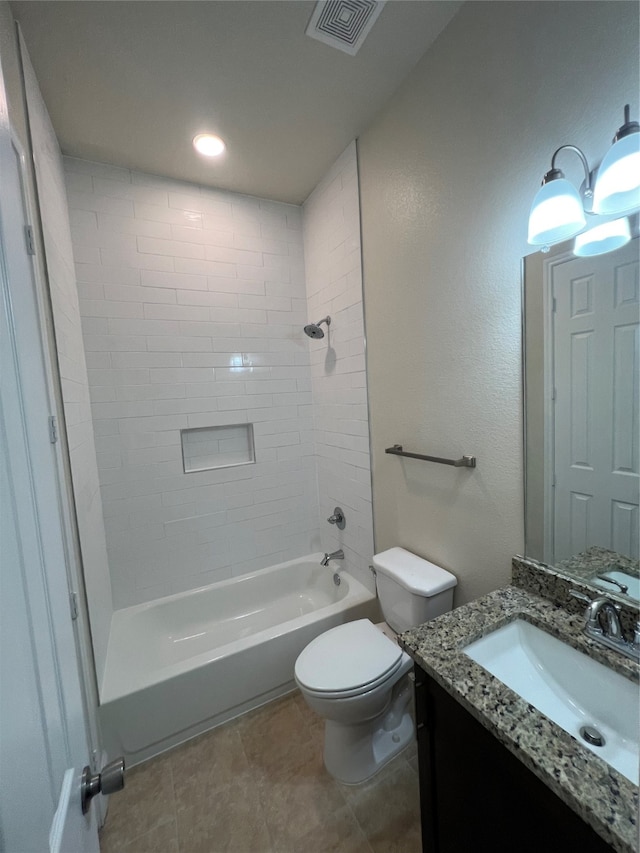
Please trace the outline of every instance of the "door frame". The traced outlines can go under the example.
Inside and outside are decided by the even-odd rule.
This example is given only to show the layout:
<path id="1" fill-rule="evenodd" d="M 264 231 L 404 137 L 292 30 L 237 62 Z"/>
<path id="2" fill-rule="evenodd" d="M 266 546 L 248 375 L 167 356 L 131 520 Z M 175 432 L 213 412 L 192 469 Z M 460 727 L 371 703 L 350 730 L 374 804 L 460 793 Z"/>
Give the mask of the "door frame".
<path id="1" fill-rule="evenodd" d="M 51 413 L 55 418 L 57 437 L 54 448 L 56 462 L 60 513 L 67 570 L 69 593 L 74 614 L 73 624 L 85 709 L 85 715 L 90 741 L 90 765 L 93 773 L 98 772 L 108 759 L 104 751 L 99 719 L 99 688 L 94 662 L 90 619 L 85 587 L 81 545 L 78 530 L 73 482 L 71 472 L 54 320 L 49 287 L 47 256 L 44 242 L 37 173 L 31 139 L 31 126 L 25 85 L 24 54 L 26 48 L 19 24 L 15 21 L 15 39 L 20 68 L 20 76 L 29 149 L 28 157 L 12 128 L 12 141 L 21 153 L 22 180 L 28 217 L 34 232 L 35 253 L 31 258 L 32 275 L 34 279 Z M 106 799 L 99 798 L 97 802 L 101 825 L 106 815 Z"/>
<path id="2" fill-rule="evenodd" d="M 74 622 L 70 606 L 69 551 L 60 474 L 60 447 L 51 441 L 48 422 L 55 411 L 49 344 L 42 316 L 42 281 L 29 244 L 33 233 L 33 204 L 30 194 L 30 177 L 25 153 L 11 125 L 0 66 L 0 163 L 12 188 L 0 208 L 0 308 L 4 354 L 0 390 L 4 454 L 9 468 L 6 496 L 11 507 L 21 553 L 19 567 L 24 597 L 24 617 L 29 626 L 27 646 L 37 676 L 38 708 L 24 709 L 26 721 L 36 709 L 45 745 L 43 759 L 49 771 L 30 780 L 27 767 L 21 768 L 14 781 L 24 802 L 37 801 L 38 784 L 46 785 L 54 802 L 58 801 L 68 769 L 72 767 L 71 805 L 84 829 L 87 848 L 97 849 L 97 808 L 82 819 L 80 804 L 80 773 L 85 763 L 90 763 L 91 739 L 90 713 Z M 13 706 L 12 715 L 21 715 L 21 707 Z"/>

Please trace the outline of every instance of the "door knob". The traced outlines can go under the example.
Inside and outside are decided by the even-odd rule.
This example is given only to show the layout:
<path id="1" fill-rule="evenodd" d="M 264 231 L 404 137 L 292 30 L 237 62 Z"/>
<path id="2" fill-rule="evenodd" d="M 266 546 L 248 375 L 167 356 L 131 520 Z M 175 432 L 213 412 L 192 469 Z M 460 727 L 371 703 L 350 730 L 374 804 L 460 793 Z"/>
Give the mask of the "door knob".
<path id="1" fill-rule="evenodd" d="M 100 773 L 92 774 L 89 766 L 84 766 L 81 782 L 81 797 L 82 813 L 86 814 L 89 809 L 92 798 L 99 793 L 109 795 L 123 789 L 125 782 L 125 759 L 120 757 L 105 765 Z"/>

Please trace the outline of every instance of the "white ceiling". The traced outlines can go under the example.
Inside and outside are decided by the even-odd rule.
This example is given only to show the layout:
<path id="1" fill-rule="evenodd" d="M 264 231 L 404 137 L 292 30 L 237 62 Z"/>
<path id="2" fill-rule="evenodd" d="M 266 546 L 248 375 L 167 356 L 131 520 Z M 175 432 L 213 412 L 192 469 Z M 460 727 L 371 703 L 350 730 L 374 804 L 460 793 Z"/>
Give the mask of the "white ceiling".
<path id="1" fill-rule="evenodd" d="M 462 2 L 390 0 L 355 58 L 305 36 L 305 29 L 315 4 L 301 0 L 222 0 L 111 1 L 29 1 L 10 4 L 22 29 L 63 153 L 272 199 L 301 204 L 347 144 L 365 128 L 459 8 Z M 218 160 L 204 160 L 191 147 L 192 136 L 205 130 L 219 134 L 227 142 L 227 152 Z"/>

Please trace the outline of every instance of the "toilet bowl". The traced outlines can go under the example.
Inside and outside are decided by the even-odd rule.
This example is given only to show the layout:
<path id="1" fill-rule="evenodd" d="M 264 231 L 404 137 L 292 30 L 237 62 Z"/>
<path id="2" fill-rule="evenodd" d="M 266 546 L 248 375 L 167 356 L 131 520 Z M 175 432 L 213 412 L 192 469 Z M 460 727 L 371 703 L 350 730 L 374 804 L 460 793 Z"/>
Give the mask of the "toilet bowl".
<path id="1" fill-rule="evenodd" d="M 412 660 L 397 644 L 366 618 L 334 627 L 313 640 L 300 654 L 295 665 L 295 679 L 308 705 L 325 719 L 324 762 L 329 773 L 346 784 L 357 784 L 367 780 L 410 743 L 414 734 L 414 725 L 411 707 L 412 690 L 408 675 L 412 667 Z M 456 579 L 452 574 L 401 548 L 393 548 L 374 557 L 378 593 L 383 614 L 392 631 L 399 632 L 431 619 L 451 609 Z"/>

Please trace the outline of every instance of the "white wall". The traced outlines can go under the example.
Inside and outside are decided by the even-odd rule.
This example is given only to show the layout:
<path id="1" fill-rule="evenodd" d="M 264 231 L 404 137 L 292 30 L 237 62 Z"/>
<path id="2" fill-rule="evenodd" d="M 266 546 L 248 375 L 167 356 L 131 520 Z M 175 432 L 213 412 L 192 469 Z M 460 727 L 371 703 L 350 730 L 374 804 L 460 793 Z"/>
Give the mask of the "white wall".
<path id="1" fill-rule="evenodd" d="M 323 339 L 310 340 L 315 450 L 318 468 L 319 522 L 323 550 L 333 550 L 340 547 L 345 550 L 345 567 L 372 589 L 373 578 L 369 570 L 373 551 L 370 456 L 363 316 L 359 197 L 356 146 L 353 142 L 331 168 L 303 206 L 306 287 L 309 322 L 316 322 L 328 314 L 331 318 L 331 326 Z M 326 522 L 336 505 L 344 510 L 347 523 L 344 532 Z"/>
<path id="2" fill-rule="evenodd" d="M 64 175 L 61 152 L 32 67 L 23 44 L 25 88 L 46 262 L 46 274 L 53 318 L 67 445 L 84 579 L 88 603 L 95 665 L 99 684 L 104 671 L 113 606 L 91 413 L 88 382 L 68 215 Z"/>
<path id="3" fill-rule="evenodd" d="M 317 550 L 317 493 L 313 447 L 308 339 L 301 332 L 307 320 L 300 208 L 212 190 L 85 161 L 66 159 L 67 183 L 100 478 L 115 607 L 121 607 L 201 585 Z M 181 428 L 253 422 L 257 464 L 184 475 L 179 434 Z"/>
<path id="4" fill-rule="evenodd" d="M 580 145 L 591 162 L 602 158 L 622 120 L 622 106 L 629 101 L 638 113 L 638 6 L 634 3 L 587 3 L 486 2 L 465 4 L 359 142 L 364 268 L 377 549 L 400 544 L 452 570 L 460 580 L 455 602 L 462 603 L 509 581 L 511 556 L 523 548 L 523 491 L 520 304 L 521 257 L 531 251 L 525 240 L 529 207 L 554 150 L 564 142 Z M 477 455 L 477 470 L 456 469 L 384 455 L 384 448 L 396 442 L 414 451 L 444 456 Z M 571 180 L 581 181 L 578 159 L 566 153 L 558 163 Z"/>

